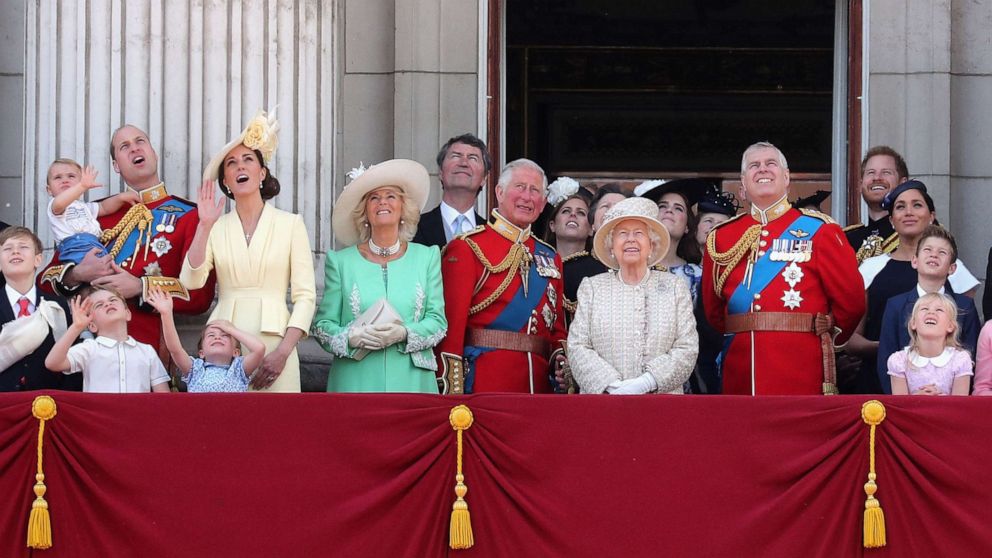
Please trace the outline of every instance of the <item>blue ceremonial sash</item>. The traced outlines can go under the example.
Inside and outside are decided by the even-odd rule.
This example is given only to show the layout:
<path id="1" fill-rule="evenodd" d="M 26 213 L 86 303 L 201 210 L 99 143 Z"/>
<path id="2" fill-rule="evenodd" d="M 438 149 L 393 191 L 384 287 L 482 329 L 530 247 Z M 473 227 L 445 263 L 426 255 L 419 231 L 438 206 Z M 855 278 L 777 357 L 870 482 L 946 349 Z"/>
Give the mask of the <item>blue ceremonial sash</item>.
<path id="1" fill-rule="evenodd" d="M 727 314 L 738 314 L 748 312 L 755 294 L 763 291 L 768 285 L 790 262 L 771 260 L 772 250 L 766 250 L 764 255 L 759 258 L 753 266 L 751 280 L 749 286 L 743 282 L 737 286 L 728 302 L 727 309 Z M 779 239 L 790 240 L 811 240 L 824 222 L 819 219 L 808 216 L 802 215 L 788 225 Z M 809 234 L 801 238 L 791 234 L 791 230 L 802 230 Z"/>
<path id="2" fill-rule="evenodd" d="M 540 275 L 537 271 L 537 266 L 532 262 L 528 275 L 528 291 L 526 297 L 524 293 L 523 284 L 519 286 L 512 299 L 494 319 L 484 328 L 515 332 L 520 332 L 530 319 L 531 313 L 538 305 L 544 295 L 549 279 Z M 463 351 L 463 355 L 468 364 L 465 379 L 465 393 L 472 393 L 474 384 L 475 362 L 479 356 L 494 349 L 486 347 L 479 347 L 467 345 Z M 554 252 L 536 241 L 534 254 L 541 254 L 547 256 L 553 261 L 555 256 Z M 517 273 L 514 268 L 507 273 Z"/>
<path id="3" fill-rule="evenodd" d="M 167 215 L 174 215 L 181 216 L 193 209 L 195 206 L 174 198 L 165 202 L 151 210 L 153 219 L 146 231 L 151 235 L 149 238 L 156 236 L 157 232 L 154 227 L 163 221 Z M 135 253 L 135 245 L 138 239 L 140 232 L 136 227 L 128 236 L 117 255 L 115 259 L 116 263 L 120 264 Z M 147 237 L 142 236 L 143 243 Z"/>

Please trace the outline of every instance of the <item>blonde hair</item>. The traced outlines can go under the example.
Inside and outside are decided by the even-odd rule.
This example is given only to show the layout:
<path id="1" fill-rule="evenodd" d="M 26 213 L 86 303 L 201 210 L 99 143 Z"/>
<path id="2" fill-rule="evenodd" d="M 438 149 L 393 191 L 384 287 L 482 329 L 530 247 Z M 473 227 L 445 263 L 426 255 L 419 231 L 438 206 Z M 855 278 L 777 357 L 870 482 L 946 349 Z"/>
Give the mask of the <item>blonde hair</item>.
<path id="1" fill-rule="evenodd" d="M 51 170 L 55 165 L 60 164 L 72 166 L 76 168 L 79 173 L 83 172 L 80 164 L 73 159 L 65 158 L 61 158 L 56 159 L 50 164 L 46 173 L 46 183 L 50 183 L 51 179 Z"/>
<path id="2" fill-rule="evenodd" d="M 958 313 L 957 306 L 954 300 L 950 297 L 944 294 L 938 293 L 927 293 L 919 298 L 914 305 L 912 309 L 910 318 L 907 324 L 907 328 L 910 336 L 909 350 L 918 353 L 919 349 L 919 337 L 914 325 L 917 312 L 922 305 L 928 302 L 936 300 L 941 302 L 944 305 L 947 316 L 954 327 L 953 331 L 948 333 L 945 337 L 944 344 L 945 348 L 949 346 L 959 350 L 963 348 L 960 342 L 960 330 L 957 319 Z"/>
<path id="3" fill-rule="evenodd" d="M 416 233 L 420 217 L 420 212 L 415 202 L 400 187 L 388 185 L 373 190 L 365 194 L 362 199 L 351 212 L 351 216 L 358 233 L 359 243 L 366 243 L 371 237 L 371 229 L 366 211 L 368 196 L 374 191 L 384 188 L 389 188 L 394 190 L 400 195 L 402 202 L 401 221 L 399 225 L 399 240 L 411 242 Z"/>

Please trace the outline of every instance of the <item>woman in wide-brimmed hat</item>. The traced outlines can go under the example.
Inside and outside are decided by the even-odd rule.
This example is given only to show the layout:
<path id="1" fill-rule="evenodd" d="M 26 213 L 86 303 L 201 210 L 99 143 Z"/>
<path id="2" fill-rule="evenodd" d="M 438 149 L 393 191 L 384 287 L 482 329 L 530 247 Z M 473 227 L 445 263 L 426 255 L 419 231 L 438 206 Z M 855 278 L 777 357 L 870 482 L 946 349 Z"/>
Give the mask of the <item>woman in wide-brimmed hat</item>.
<path id="1" fill-rule="evenodd" d="M 312 334 L 324 348 L 336 357 L 329 374 L 327 390 L 333 392 L 411 392 L 438 393 L 436 374 L 437 364 L 432 350 L 446 333 L 439 249 L 411 242 L 427 198 L 429 177 L 426 169 L 416 161 L 397 159 L 351 171 L 352 182 L 344 188 L 334 206 L 332 220 L 336 241 L 348 247 L 327 254 L 325 268 L 325 291 L 312 328 Z"/>
<path id="2" fill-rule="evenodd" d="M 685 281 L 669 273 L 651 269 L 667 251 L 670 243 L 668 231 L 657 218 L 658 209 L 653 201 L 643 198 L 630 198 L 619 202 L 606 213 L 603 225 L 596 232 L 593 249 L 599 259 L 611 267 L 613 271 L 584 279 L 579 288 L 577 311 L 569 332 L 568 355 L 573 376 L 583 393 L 639 394 L 646 393 L 682 393 L 683 384 L 693 370 L 699 349 L 691 298 Z"/>
<path id="3" fill-rule="evenodd" d="M 297 392 L 301 390 L 297 344 L 308 330 L 316 305 L 315 277 L 309 235 L 301 216 L 281 210 L 265 202 L 279 193 L 280 185 L 267 165 L 277 146 L 278 124 L 273 113 L 258 112 L 242 132 L 217 153 L 206 166 L 198 199 L 199 224 L 182 269 L 180 280 L 189 290 L 203 287 L 211 270 L 217 274 L 218 302 L 209 320 L 227 319 L 242 331 L 261 337 L 266 346 L 266 357 L 250 379 L 252 390 Z M 234 200 L 235 210 L 224 214 L 224 199 L 216 195 L 215 180 L 225 196 Z M 291 312 L 286 303 L 287 290 L 293 303 Z"/>

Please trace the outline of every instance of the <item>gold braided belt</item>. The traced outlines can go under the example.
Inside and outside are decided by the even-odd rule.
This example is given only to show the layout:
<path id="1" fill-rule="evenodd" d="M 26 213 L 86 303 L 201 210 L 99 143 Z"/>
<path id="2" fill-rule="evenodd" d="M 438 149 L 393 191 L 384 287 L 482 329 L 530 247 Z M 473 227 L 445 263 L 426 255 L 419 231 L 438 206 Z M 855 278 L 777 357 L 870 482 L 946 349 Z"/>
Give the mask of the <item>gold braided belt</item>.
<path id="1" fill-rule="evenodd" d="M 721 293 L 726 280 L 739 263 L 746 257 L 756 253 L 761 235 L 761 226 L 756 224 L 750 226 L 730 249 L 725 252 L 718 252 L 715 245 L 716 241 L 716 234 L 709 234 L 706 243 L 707 252 L 715 264 L 713 272 L 714 287 L 717 294 Z"/>

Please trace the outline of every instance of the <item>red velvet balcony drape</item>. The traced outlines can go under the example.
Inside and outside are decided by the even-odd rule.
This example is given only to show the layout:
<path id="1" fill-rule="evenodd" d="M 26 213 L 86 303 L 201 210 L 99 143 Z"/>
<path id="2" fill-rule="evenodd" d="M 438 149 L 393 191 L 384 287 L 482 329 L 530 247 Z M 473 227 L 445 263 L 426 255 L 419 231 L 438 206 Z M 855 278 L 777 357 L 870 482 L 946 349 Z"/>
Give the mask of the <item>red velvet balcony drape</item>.
<path id="1" fill-rule="evenodd" d="M 25 544 L 36 462 L 37 421 L 29 412 L 35 393 L 0 396 L 0 556 L 308 556 L 515 557 L 690 556 L 835 557 L 986 556 L 992 554 L 992 528 L 985 516 L 992 505 L 992 485 L 985 481 L 992 458 L 992 401 L 975 398 L 883 397 L 888 413 L 877 434 L 878 497 L 887 518 L 888 547 L 863 550 L 861 528 L 868 460 L 868 432 L 859 415 L 864 397 L 479 396 L 364 395 L 158 394 L 113 396 L 53 392 L 59 415 L 45 427 L 45 466 L 54 548 L 30 553 Z M 466 434 L 465 474 L 476 545 L 471 550 L 449 551 L 447 530 L 454 493 L 455 436 L 448 422 L 449 409 L 460 402 L 470 406 L 476 422 Z"/>

